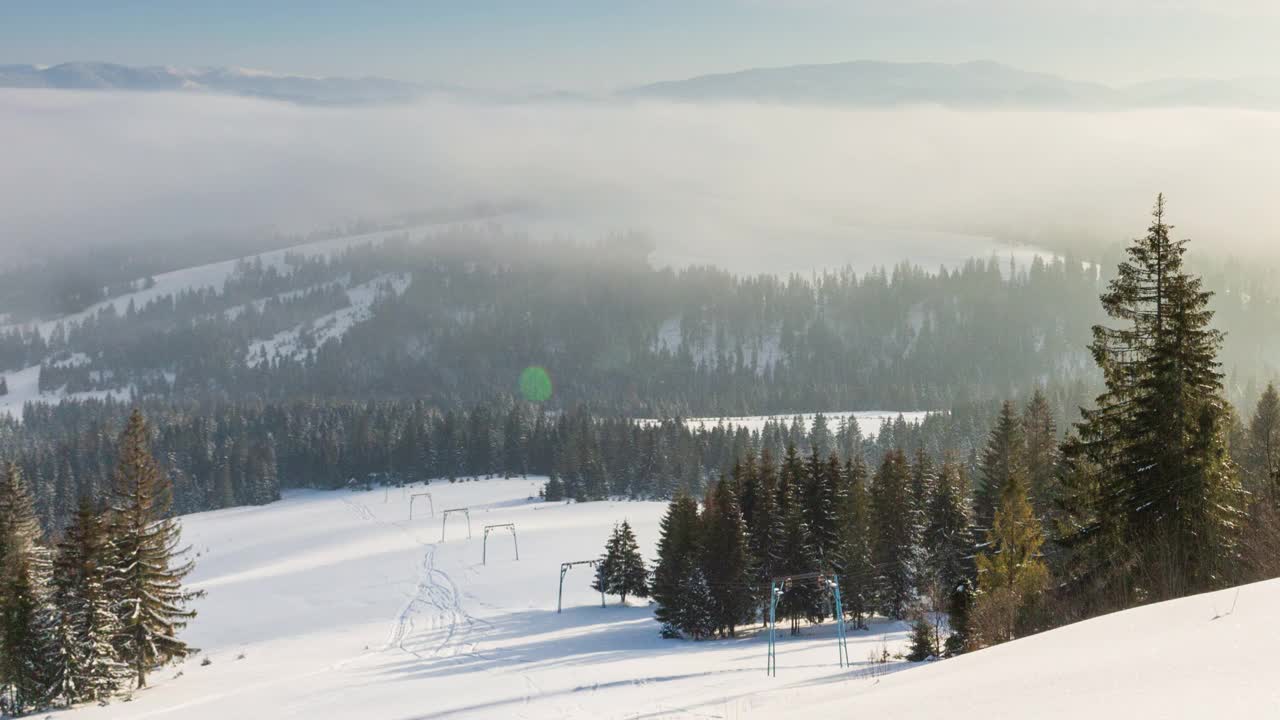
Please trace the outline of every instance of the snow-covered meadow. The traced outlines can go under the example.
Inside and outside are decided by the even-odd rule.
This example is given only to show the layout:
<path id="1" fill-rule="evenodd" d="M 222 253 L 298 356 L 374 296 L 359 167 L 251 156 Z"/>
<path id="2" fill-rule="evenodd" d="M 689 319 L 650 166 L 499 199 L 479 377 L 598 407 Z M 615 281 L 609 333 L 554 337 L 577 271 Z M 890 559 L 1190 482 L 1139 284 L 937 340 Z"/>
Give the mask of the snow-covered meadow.
<path id="1" fill-rule="evenodd" d="M 199 556 L 190 582 L 208 593 L 197 605 L 199 615 L 184 637 L 203 651 L 182 665 L 155 674 L 155 686 L 135 694 L 131 701 L 73 710 L 66 716 L 90 718 L 442 718 L 700 716 L 707 707 L 742 712 L 754 705 L 753 693 L 887 671 L 903 664 L 872 665 L 868 658 L 887 644 L 892 653 L 905 643 L 905 626 L 885 623 L 849 637 L 853 670 L 839 669 L 832 627 L 810 629 L 803 637 L 780 639 L 778 679 L 765 678 L 765 638 L 752 629 L 736 640 L 697 642 L 663 640 L 645 600 L 619 606 L 615 596 L 602 609 L 589 566 L 572 569 L 565 579 L 563 614 L 556 614 L 560 562 L 597 558 L 614 523 L 628 518 L 651 561 L 664 502 L 545 503 L 536 499 L 542 478 L 432 484 L 404 490 L 297 492 L 272 505 L 201 513 L 184 517 L 184 539 Z M 515 523 L 520 560 L 505 530 L 488 536 L 488 565 L 482 564 L 484 525 Z M 471 539 L 465 516 L 449 516 L 446 541 L 441 542 L 443 510 L 470 507 Z M 431 492 L 431 501 L 414 501 L 415 520 L 408 519 L 412 493 Z"/>
<path id="2" fill-rule="evenodd" d="M 207 592 L 185 637 L 203 651 L 182 665 L 156 673 L 154 685 L 125 702 L 54 713 L 57 718 L 364 718 L 400 720 L 443 718 L 785 718 L 804 710 L 836 717 L 868 715 L 879 718 L 1104 717 L 1275 717 L 1280 709 L 1273 656 L 1280 632 L 1270 613 L 1280 600 L 1279 581 L 1114 614 L 938 664 L 872 663 L 873 656 L 905 647 L 905 626 L 883 622 L 850 634 L 851 669 L 839 669 L 831 626 L 807 628 L 799 639 L 780 635 L 778 676 L 765 676 L 765 637 L 752 628 L 737 639 L 699 642 L 663 640 L 645 602 L 601 607 L 588 567 L 574 568 L 565 579 L 563 614 L 555 612 L 560 562 L 596 558 L 614 522 L 629 519 L 651 561 L 664 503 L 646 502 L 545 503 L 536 500 L 541 478 L 478 481 L 359 492 L 295 492 L 273 505 L 201 513 L 184 518 L 184 536 L 199 557 L 191 582 Z M 488 564 L 482 564 L 484 525 L 515 523 L 520 557 L 505 530 L 489 535 Z M 442 539 L 441 512 L 462 507 L 470 508 L 471 538 L 465 516 L 451 515 Z M 431 502 L 410 499 L 417 492 L 431 492 Z"/>

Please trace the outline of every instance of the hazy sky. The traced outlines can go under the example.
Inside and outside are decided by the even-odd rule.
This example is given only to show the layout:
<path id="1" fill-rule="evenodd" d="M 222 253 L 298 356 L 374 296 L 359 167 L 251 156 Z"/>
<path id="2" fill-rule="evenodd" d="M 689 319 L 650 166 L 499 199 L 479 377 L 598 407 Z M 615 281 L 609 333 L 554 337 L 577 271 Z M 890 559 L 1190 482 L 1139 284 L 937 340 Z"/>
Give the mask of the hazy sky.
<path id="1" fill-rule="evenodd" d="M 0 0 L 0 63 L 55 63 L 71 60 L 99 60 L 142 65 L 232 65 L 311 74 L 377 74 L 409 80 L 453 82 L 481 87 L 592 90 L 754 66 L 846 61 L 854 59 L 954 61 L 988 59 L 1077 78 L 1119 83 L 1178 75 L 1230 77 L 1272 74 L 1280 64 L 1280 4 L 1272 0 L 653 0 L 363 0 L 229 0 L 193 2 L 178 0 Z"/>

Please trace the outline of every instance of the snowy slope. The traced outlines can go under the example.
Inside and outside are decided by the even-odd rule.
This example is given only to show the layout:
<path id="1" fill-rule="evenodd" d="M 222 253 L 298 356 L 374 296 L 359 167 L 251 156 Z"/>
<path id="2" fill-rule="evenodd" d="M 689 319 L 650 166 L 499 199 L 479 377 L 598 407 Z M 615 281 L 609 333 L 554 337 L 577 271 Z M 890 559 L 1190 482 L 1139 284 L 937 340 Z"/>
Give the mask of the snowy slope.
<path id="1" fill-rule="evenodd" d="M 302 340 L 305 333 L 311 338 L 311 347 L 318 348 L 328 341 L 340 339 L 354 325 L 369 319 L 372 315 L 374 302 L 384 293 L 401 295 L 409 285 L 410 277 L 409 273 L 393 273 L 380 276 L 368 282 L 348 288 L 346 292 L 350 304 L 346 307 L 320 317 L 291 329 L 278 333 L 269 339 L 251 342 L 247 355 L 247 361 L 252 365 L 277 357 L 299 359 L 306 354 L 307 349 Z"/>
<path id="2" fill-rule="evenodd" d="M 98 303 L 80 312 L 46 320 L 27 327 L 34 327 L 47 337 L 59 323 L 74 324 L 112 305 L 117 313 L 124 313 L 131 301 L 139 308 L 158 298 L 188 290 L 208 288 L 221 289 L 239 262 L 259 260 L 267 267 L 285 268 L 285 255 L 298 254 L 308 257 L 330 257 L 352 247 L 369 243 L 377 244 L 391 237 L 397 237 L 430 227 L 442 227 L 451 223 L 440 223 L 431 225 L 395 229 L 312 242 L 250 256 L 185 268 L 153 276 L 156 283 L 152 287 L 121 295 Z M 0 328 L 4 330 L 14 326 Z"/>
<path id="3" fill-rule="evenodd" d="M 664 503 L 548 504 L 528 499 L 542 484 L 534 479 L 429 485 L 437 517 L 427 517 L 424 501 L 417 502 L 418 520 L 407 521 L 409 499 L 400 491 L 297 493 L 274 505 L 202 513 L 184 518 L 184 537 L 200 554 L 192 581 L 209 592 L 186 636 L 204 655 L 156 673 L 155 686 L 135 694 L 132 701 L 54 714 L 72 718 L 169 718 L 223 720 L 227 718 L 626 718 L 653 714 L 682 716 L 684 706 L 717 705 L 753 689 L 796 686 L 842 676 L 828 627 L 780 643 L 780 678 L 765 683 L 765 641 L 754 633 L 736 640 L 699 643 L 661 640 L 651 610 L 643 601 L 621 608 L 614 597 L 602 610 L 599 594 L 590 590 L 591 569 L 578 567 L 566 577 L 564 614 L 556 614 L 559 563 L 597 557 L 613 524 L 625 518 L 634 524 L 642 546 L 651 556 Z M 862 662 L 884 642 L 899 648 L 906 634 L 896 625 L 852 636 L 850 657 Z M 515 561 L 511 537 L 502 533 L 489 536 L 489 565 L 481 565 L 483 524 L 515 522 L 521 559 Z M 466 518 L 450 518 L 447 542 L 440 543 L 442 509 L 469 505 L 474 538 L 466 540 Z"/>
<path id="4" fill-rule="evenodd" d="M 812 717 L 935 718 L 986 720 L 993 718 L 1084 719 L 1131 719 L 1280 718 L 1280 660 L 1275 649 L 1280 645 L 1280 624 L 1275 623 L 1274 612 L 1280 605 L 1280 579 L 1109 615 L 907 672 L 891 674 L 875 684 L 853 681 L 832 682 L 819 687 L 770 694 L 745 718 L 788 718 L 799 708 Z"/>
<path id="5" fill-rule="evenodd" d="M 586 568 L 575 569 L 566 577 L 564 614 L 555 613 L 559 562 L 596 557 L 614 521 L 631 520 L 651 559 L 663 503 L 600 502 L 569 505 L 531 501 L 541 481 L 516 479 L 429 485 L 436 516 L 419 500 L 416 520 L 408 521 L 410 491 L 300 492 L 269 506 L 208 512 L 184 518 L 184 536 L 199 554 L 192 582 L 208 592 L 186 637 L 205 651 L 180 667 L 163 669 L 132 701 L 55 713 L 58 718 L 176 718 L 196 720 L 315 718 L 426 720 L 434 718 L 788 718 L 792 717 L 963 718 L 1180 718 L 1280 716 L 1280 684 L 1275 683 L 1280 628 L 1271 617 L 1280 602 L 1280 580 L 1107 616 L 938 664 L 871 663 L 872 655 L 905 647 L 901 625 L 879 625 L 850 635 L 851 669 L 838 669 L 830 627 L 807 628 L 802 638 L 780 638 L 778 677 L 764 675 L 765 639 L 752 631 L 729 641 L 690 642 L 659 640 L 651 609 L 641 602 L 601 608 Z M 490 535 L 488 565 L 481 564 L 483 525 L 509 522 L 518 526 L 519 561 L 508 534 Z M 451 517 L 443 543 L 440 512 L 449 507 L 470 507 L 473 538 L 467 539 L 465 517 Z"/>

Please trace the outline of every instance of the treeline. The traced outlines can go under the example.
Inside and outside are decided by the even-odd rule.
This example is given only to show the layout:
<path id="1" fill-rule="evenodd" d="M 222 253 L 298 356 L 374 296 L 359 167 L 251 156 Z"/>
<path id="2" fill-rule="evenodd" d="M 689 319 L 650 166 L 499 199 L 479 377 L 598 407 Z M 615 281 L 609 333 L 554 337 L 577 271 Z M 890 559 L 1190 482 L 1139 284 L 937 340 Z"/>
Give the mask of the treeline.
<path id="1" fill-rule="evenodd" d="M 0 476 L 0 664 L 0 714 L 13 717 L 57 705 L 68 706 L 83 702 L 104 702 L 129 687 L 144 687 L 149 673 L 194 651 L 176 636 L 195 613 L 186 606 L 198 593 L 182 588 L 182 580 L 193 566 L 179 547 L 179 524 L 169 517 L 169 484 L 149 451 L 149 432 L 141 413 L 134 413 L 119 439 L 119 462 L 111 478 L 111 492 L 103 503 L 83 496 L 70 523 L 53 546 L 36 518 L 35 502 L 20 468 L 11 462 Z"/>
<path id="2" fill-rule="evenodd" d="M 748 454 L 698 502 L 687 492 L 674 499 L 664 519 L 652 590 L 665 633 L 699 638 L 727 634 L 762 617 L 772 582 L 780 583 L 779 611 L 793 626 L 841 611 L 859 622 L 869 613 L 915 620 L 912 656 L 917 659 L 993 644 L 1095 614 L 1280 574 L 1280 393 L 1268 386 L 1245 428 L 1225 401 L 1217 355 L 1224 336 L 1211 326 L 1210 295 L 1182 265 L 1187 241 L 1171 240 L 1161 198 L 1147 236 L 1135 242 L 1101 300 L 1116 326 L 1097 326 L 1090 350 L 1104 374 L 1107 388 L 1060 443 L 1047 399 L 1036 395 L 1022 411 L 1006 402 L 991 428 L 972 487 L 953 454 L 938 465 L 925 453 L 887 452 L 872 473 L 860 456 L 825 455 L 814 449 L 803 457 L 792 444 L 778 462 L 770 453 Z M 814 583 L 787 581 L 788 576 L 815 574 L 840 578 L 844 608 L 833 609 Z"/>
<path id="3" fill-rule="evenodd" d="M 506 398 L 461 409 L 436 409 L 421 401 L 221 404 L 202 406 L 149 401 L 140 405 L 156 426 L 150 445 L 174 491 L 173 511 L 179 514 L 277 500 L 283 487 L 331 488 L 378 483 L 400 484 L 435 479 L 537 475 L 550 476 L 546 491 L 550 499 L 596 500 L 608 497 L 667 499 L 680 487 L 698 493 L 745 454 L 767 450 L 778 457 L 788 444 L 860 456 L 872 464 L 895 447 L 919 448 L 936 459 L 953 450 L 967 467 L 973 464 L 995 407 L 980 403 L 930 415 L 916 424 L 900 417 L 864 432 L 853 420 L 769 421 L 758 431 L 724 425 L 705 426 L 675 420 L 645 421 L 596 415 L 584 406 L 565 412 L 549 412 L 534 404 Z M 110 489 L 102 483 L 119 458 L 113 440 L 131 409 L 121 402 L 92 400 L 27 406 L 22 421 L 0 420 L 0 455 L 11 458 L 31 481 L 38 517 L 54 532 L 70 519 L 80 496 L 103 497 Z"/>

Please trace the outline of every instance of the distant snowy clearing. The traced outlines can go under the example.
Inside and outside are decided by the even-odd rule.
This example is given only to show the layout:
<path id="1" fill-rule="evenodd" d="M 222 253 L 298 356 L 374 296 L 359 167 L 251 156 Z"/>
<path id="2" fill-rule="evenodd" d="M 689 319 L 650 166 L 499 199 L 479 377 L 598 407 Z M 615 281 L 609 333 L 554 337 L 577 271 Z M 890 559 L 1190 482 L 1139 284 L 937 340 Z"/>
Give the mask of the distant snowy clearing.
<path id="1" fill-rule="evenodd" d="M 908 423 L 918 423 L 937 411 L 893 411 L 869 410 L 822 413 L 804 413 L 748 416 L 683 418 L 682 422 L 693 428 L 699 427 L 710 429 L 720 425 L 737 429 L 744 428 L 751 432 L 760 432 L 768 422 L 781 423 L 789 427 L 796 418 L 800 418 L 806 432 L 811 431 L 817 415 L 823 415 L 830 430 L 835 433 L 842 421 L 856 420 L 864 437 L 875 437 L 884 421 L 895 422 L 900 416 Z M 638 420 L 643 424 L 654 424 L 661 421 L 650 418 Z"/>

